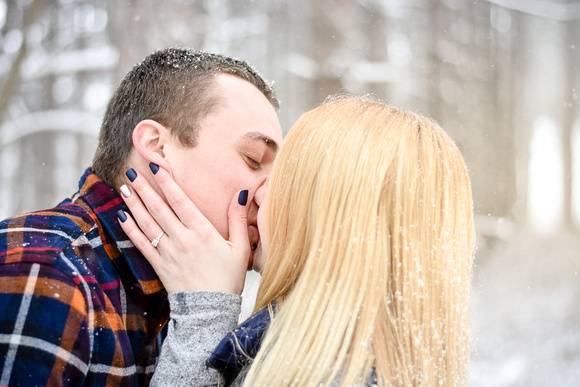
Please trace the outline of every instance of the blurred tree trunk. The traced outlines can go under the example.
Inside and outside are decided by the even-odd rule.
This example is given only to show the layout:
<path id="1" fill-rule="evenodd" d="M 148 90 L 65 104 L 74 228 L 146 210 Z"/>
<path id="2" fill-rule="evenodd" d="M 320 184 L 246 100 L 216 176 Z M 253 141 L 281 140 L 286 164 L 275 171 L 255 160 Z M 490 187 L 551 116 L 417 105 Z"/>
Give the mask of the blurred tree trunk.
<path id="1" fill-rule="evenodd" d="M 54 178 L 55 163 L 54 150 L 54 133 L 46 132 L 30 136 L 21 139 L 21 157 L 20 161 L 21 169 L 19 184 L 21 192 L 19 206 L 16 208 L 18 213 L 45 208 L 56 205 L 56 202 L 65 198 L 55 198 L 55 186 L 57 183 Z"/>
<path id="2" fill-rule="evenodd" d="M 331 58 L 342 45 L 345 38 L 344 31 L 337 27 L 342 25 L 345 15 L 352 16 L 353 6 L 356 0 L 344 0 L 334 1 L 324 0 L 326 1 L 313 2 L 311 18 L 312 34 L 308 56 L 313 59 L 319 66 L 318 76 L 312 81 L 311 92 L 314 105 L 317 105 L 323 102 L 329 94 L 333 94 L 342 89 L 342 83 L 340 78 L 333 74 L 325 70 Z"/>
<path id="3" fill-rule="evenodd" d="M 489 29 L 489 57 L 487 65 L 489 66 L 490 80 L 488 88 L 489 102 L 490 107 L 479 119 L 484 120 L 487 115 L 487 136 L 492 144 L 485 156 L 493 166 L 492 170 L 487 172 L 489 176 L 486 185 L 488 191 L 486 195 L 488 202 L 495 203 L 494 207 L 485 210 L 502 217 L 513 217 L 513 207 L 516 201 L 516 154 L 514 118 L 514 110 L 516 103 L 516 82 L 519 69 L 515 60 L 514 52 L 518 36 L 512 32 L 516 24 L 511 11 L 492 5 L 493 13 L 489 8 L 487 14 L 480 14 L 484 19 L 479 21 L 483 23 L 486 18 L 489 24 L 490 14 L 495 19 Z M 490 181 L 496 183 L 490 185 Z"/>
<path id="4" fill-rule="evenodd" d="M 563 116 L 562 135 L 563 162 L 564 168 L 563 174 L 564 178 L 564 221 L 566 226 L 570 228 L 574 228 L 574 222 L 572 214 L 573 208 L 572 202 L 573 192 L 572 188 L 573 164 L 573 144 L 572 140 L 573 136 L 573 131 L 576 118 L 576 103 L 574 99 L 575 89 L 577 79 L 575 71 L 576 56 L 576 51 L 577 37 L 575 25 L 571 22 L 567 22 L 564 27 L 564 35 L 563 40 L 564 50 L 566 54 L 565 62 L 564 77 L 565 88 Z"/>
<path id="5" fill-rule="evenodd" d="M 441 60 L 438 49 L 442 38 L 440 35 L 442 20 L 444 12 L 442 12 L 443 5 L 439 2 L 429 2 L 429 15 L 432 15 L 427 20 L 430 25 L 430 30 L 426 39 L 430 41 L 429 49 L 431 62 L 426 65 L 431 69 L 429 76 L 428 102 L 427 106 L 432 118 L 443 126 L 444 124 L 441 99 L 439 93 L 442 77 L 442 69 Z"/>
<path id="6" fill-rule="evenodd" d="M 4 121 L 4 117 L 16 85 L 19 79 L 21 65 L 27 54 L 27 43 L 26 34 L 29 27 L 37 20 L 38 14 L 43 4 L 43 0 L 33 0 L 33 2 L 26 8 L 23 19 L 23 23 L 21 29 L 23 35 L 23 39 L 20 47 L 7 75 L 7 79 L 0 93 L 0 124 Z"/>

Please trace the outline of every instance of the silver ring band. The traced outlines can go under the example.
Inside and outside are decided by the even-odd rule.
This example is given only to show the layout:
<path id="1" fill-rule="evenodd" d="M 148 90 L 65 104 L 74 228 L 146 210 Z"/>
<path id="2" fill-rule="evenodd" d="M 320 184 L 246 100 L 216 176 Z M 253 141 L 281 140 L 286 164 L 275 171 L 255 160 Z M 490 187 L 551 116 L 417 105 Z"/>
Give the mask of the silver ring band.
<path id="1" fill-rule="evenodd" d="M 151 240 L 151 245 L 156 248 L 161 238 L 164 234 L 164 231 L 163 231 L 158 235 L 157 239 L 156 237 L 152 242 Z"/>

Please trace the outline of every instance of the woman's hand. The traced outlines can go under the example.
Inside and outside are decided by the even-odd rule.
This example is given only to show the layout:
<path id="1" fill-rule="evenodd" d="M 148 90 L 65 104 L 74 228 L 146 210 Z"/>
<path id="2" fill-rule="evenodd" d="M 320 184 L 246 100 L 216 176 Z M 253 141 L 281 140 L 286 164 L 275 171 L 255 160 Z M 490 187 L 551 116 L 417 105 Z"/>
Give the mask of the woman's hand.
<path id="1" fill-rule="evenodd" d="M 248 239 L 247 222 L 247 191 L 240 191 L 233 199 L 228 210 L 228 219 L 230 240 L 226 241 L 186 195 L 165 170 L 158 168 L 154 178 L 163 192 L 169 205 L 160 197 L 143 176 L 138 176 L 132 168 L 127 173 L 133 173 L 132 190 L 128 186 L 121 187 L 122 196 L 139 226 L 123 212 L 118 213 L 121 226 L 133 243 L 150 262 L 169 293 L 190 290 L 209 290 L 240 294 L 243 288 L 251 250 Z M 164 231 L 155 248 L 151 242 L 158 237 Z"/>

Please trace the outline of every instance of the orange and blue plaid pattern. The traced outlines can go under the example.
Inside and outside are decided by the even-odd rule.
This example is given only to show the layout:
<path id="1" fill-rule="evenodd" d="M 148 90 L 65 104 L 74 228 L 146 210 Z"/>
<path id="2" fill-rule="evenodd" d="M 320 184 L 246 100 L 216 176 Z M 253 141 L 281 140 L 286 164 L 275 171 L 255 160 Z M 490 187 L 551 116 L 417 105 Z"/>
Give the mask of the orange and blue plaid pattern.
<path id="1" fill-rule="evenodd" d="M 79 183 L 80 191 L 54 208 L 7 219 L 0 223 L 0 385 L 39 386 L 50 385 L 81 386 L 140 386 L 149 384 L 169 316 L 169 306 L 166 294 L 151 266 L 127 238 L 118 224 L 116 213 L 119 209 L 128 211 L 121 197 L 88 169 Z"/>

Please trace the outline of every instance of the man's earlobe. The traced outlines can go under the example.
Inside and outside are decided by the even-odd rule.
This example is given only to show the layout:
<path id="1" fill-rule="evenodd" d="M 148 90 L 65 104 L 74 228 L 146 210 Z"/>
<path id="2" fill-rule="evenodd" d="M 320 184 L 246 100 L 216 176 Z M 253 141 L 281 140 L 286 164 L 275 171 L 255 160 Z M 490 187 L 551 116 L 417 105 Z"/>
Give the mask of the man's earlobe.
<path id="1" fill-rule="evenodd" d="M 165 153 L 167 145 L 171 135 L 168 129 L 159 123 L 153 120 L 143 120 L 136 125 L 133 131 L 132 137 L 133 145 L 140 156 L 148 162 L 156 164 L 165 169 L 171 173 L 171 166 L 167 163 Z"/>

